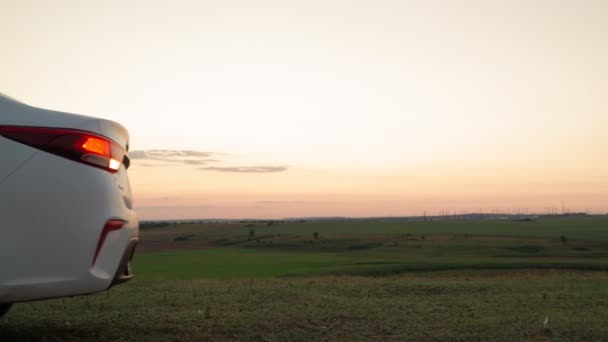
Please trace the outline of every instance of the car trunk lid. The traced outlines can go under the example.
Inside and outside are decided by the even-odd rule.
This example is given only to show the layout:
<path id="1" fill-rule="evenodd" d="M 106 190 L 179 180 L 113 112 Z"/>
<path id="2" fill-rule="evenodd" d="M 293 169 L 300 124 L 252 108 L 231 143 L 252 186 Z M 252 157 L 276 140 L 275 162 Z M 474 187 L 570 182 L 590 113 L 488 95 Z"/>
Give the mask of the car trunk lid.
<path id="1" fill-rule="evenodd" d="M 82 115 L 73 114 L 64 112 L 43 109 L 27 105 L 6 96 L 0 95 L 0 125 L 27 126 L 38 127 L 74 129 L 86 131 L 98 134 L 106 137 L 114 141 L 128 151 L 129 139 L 128 131 L 121 125 L 115 122 L 109 120 Z"/>

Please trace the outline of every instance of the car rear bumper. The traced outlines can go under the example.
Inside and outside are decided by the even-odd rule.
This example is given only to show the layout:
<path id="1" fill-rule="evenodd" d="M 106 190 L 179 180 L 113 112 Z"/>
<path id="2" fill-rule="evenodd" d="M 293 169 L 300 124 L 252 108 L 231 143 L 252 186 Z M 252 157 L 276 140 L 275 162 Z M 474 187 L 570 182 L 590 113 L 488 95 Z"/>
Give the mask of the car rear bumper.
<path id="1" fill-rule="evenodd" d="M 134 275 L 133 273 L 131 264 L 134 253 L 139 240 L 138 238 L 131 238 L 129 243 L 124 253 L 116 273 L 110 287 L 121 284 L 128 281 L 132 279 Z"/>
<path id="2" fill-rule="evenodd" d="M 129 193 L 125 191 L 124 169 L 115 174 L 45 153 L 39 152 L 25 163 L 4 182 L 0 183 L 0 275 L 0 303 L 11 303 L 87 294 L 103 291 L 132 277 L 129 263 L 123 260 L 131 258 L 139 233 L 139 219 L 130 206 Z M 125 222 L 122 228 L 108 233 L 96 258 L 96 248 L 104 226 L 110 220 L 119 220 Z"/>
<path id="3" fill-rule="evenodd" d="M 104 253 L 105 262 L 114 272 L 107 272 L 99 265 L 95 265 L 81 275 L 61 275 L 61 271 L 57 271 L 58 276 L 41 276 L 37 277 L 33 274 L 28 277 L 22 277 L 13 279 L 0 284 L 0 303 L 13 303 L 70 296 L 85 295 L 103 291 L 132 279 L 134 275 L 131 264 L 136 245 L 139 241 L 137 237 L 129 237 L 125 245 L 115 242 L 113 246 L 108 246 L 110 251 Z M 108 263 L 108 257 L 113 258 L 114 254 L 118 256 L 120 261 L 116 263 Z M 121 252 L 117 254 L 117 245 L 122 245 Z"/>

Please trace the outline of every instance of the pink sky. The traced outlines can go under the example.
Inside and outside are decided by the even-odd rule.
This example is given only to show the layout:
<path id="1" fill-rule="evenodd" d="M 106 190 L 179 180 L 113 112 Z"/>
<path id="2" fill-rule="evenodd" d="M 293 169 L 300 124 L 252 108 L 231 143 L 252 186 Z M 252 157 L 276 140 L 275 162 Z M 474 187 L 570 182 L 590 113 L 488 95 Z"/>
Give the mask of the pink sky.
<path id="1" fill-rule="evenodd" d="M 0 9 L 0 35 L 4 46 L 0 61 L 2 92 L 36 106 L 103 117 L 122 123 L 130 130 L 133 162 L 129 173 L 136 196 L 136 207 L 143 219 L 198 218 L 276 218 L 298 216 L 352 216 L 419 215 L 426 212 L 525 209 L 542 212 L 549 207 L 560 208 L 563 200 L 571 210 L 608 212 L 608 95 L 608 20 L 608 7 L 604 0 L 527 2 L 472 0 L 453 2 L 405 1 L 244 1 L 175 1 L 170 4 L 142 1 L 107 1 L 96 3 L 8 1 Z"/>

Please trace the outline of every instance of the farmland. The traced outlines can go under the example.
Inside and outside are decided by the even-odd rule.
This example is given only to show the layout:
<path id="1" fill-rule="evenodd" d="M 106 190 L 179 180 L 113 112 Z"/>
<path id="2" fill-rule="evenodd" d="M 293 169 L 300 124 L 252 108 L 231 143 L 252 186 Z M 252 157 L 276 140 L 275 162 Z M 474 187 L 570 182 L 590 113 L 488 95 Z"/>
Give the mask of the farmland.
<path id="1" fill-rule="evenodd" d="M 16 305 L 0 325 L 0 337 L 28 340 L 310 340 L 381 340 L 460 339 L 523 340 L 608 340 L 608 329 L 604 319 L 608 302 L 608 217 L 595 216 L 579 218 L 547 218 L 529 222 L 515 222 L 507 220 L 389 221 L 360 220 L 275 223 L 259 222 L 183 224 L 163 226 L 142 230 L 142 245 L 135 259 L 136 279 L 104 294 Z"/>
<path id="2" fill-rule="evenodd" d="M 143 250 L 137 257 L 138 277 L 145 279 L 228 279 L 313 275 L 389 275 L 411 271 L 431 271 L 465 269 L 557 269 L 606 270 L 608 266 L 608 220 L 603 217 L 568 219 L 547 219 L 534 222 L 514 222 L 505 220 L 408 222 L 356 221 L 340 221 L 278 224 L 196 224 L 154 229 L 144 232 Z M 146 254 L 146 246 L 157 252 Z"/>

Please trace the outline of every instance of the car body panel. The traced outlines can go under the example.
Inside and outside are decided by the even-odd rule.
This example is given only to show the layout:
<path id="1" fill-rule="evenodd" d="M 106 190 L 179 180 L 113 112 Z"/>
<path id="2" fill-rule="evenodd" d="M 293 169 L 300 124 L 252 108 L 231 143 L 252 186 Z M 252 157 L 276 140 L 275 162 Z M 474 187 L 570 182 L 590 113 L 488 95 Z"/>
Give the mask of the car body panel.
<path id="1" fill-rule="evenodd" d="M 115 173 L 67 159 L 5 138 L 0 135 L 0 304 L 92 293 L 105 290 L 111 286 L 130 241 L 138 238 L 138 218 L 132 207 L 132 196 L 126 169 L 124 165 Z M 102 135 L 117 142 L 126 148 L 128 144 L 128 134 L 125 128 L 112 121 L 36 108 L 0 96 L 0 125 L 11 125 L 41 127 L 52 127 L 83 130 Z M 95 263 L 92 264 L 102 229 L 108 220 L 121 220 L 125 222 L 122 228 L 107 235 Z"/>
<path id="2" fill-rule="evenodd" d="M 34 155 L 37 151 L 31 149 L 26 146 L 0 136 L 0 157 L 0 185 L 4 182 L 8 176 L 18 168 L 26 161 Z"/>

